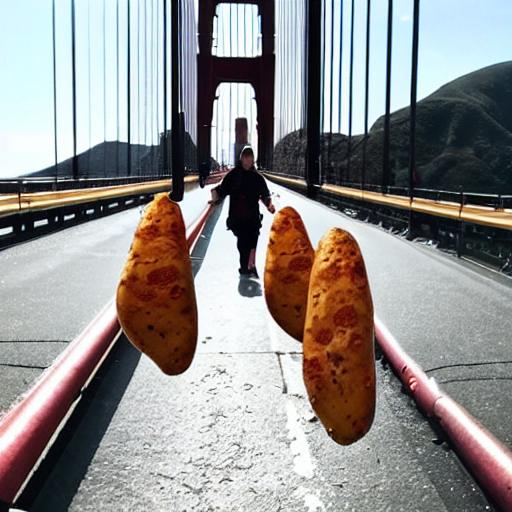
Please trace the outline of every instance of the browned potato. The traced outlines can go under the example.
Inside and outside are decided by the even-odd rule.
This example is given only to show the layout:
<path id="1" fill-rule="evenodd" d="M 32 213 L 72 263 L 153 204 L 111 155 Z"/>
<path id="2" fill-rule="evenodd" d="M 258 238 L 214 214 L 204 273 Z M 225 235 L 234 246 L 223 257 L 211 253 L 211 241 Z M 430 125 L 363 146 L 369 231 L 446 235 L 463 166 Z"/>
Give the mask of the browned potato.
<path id="1" fill-rule="evenodd" d="M 185 227 L 179 206 L 170 200 L 167 193 L 156 194 L 154 199 L 147 207 L 136 231 L 117 291 L 117 310 L 120 323 L 126 335 L 133 345 L 152 359 L 165 374 L 174 375 L 184 372 L 192 362 L 197 342 L 197 311 L 194 284 L 186 237 Z"/>
<path id="2" fill-rule="evenodd" d="M 371 294 L 364 263 L 358 244 L 350 234 L 338 228 L 333 228 L 322 239 L 316 252 L 311 274 L 304 334 L 303 361 L 303 373 L 307 391 L 313 408 L 329 434 L 339 444 L 348 445 L 360 439 L 369 429 L 373 421 L 375 406 L 375 376 L 373 308 Z"/>
<path id="3" fill-rule="evenodd" d="M 264 278 L 265 297 L 268 308 L 272 316 L 282 329 L 297 340 L 302 341 L 303 335 L 310 270 L 314 259 L 314 251 L 301 218 L 299 214 L 291 207 L 285 207 L 276 214 L 271 229 L 266 259 Z"/>

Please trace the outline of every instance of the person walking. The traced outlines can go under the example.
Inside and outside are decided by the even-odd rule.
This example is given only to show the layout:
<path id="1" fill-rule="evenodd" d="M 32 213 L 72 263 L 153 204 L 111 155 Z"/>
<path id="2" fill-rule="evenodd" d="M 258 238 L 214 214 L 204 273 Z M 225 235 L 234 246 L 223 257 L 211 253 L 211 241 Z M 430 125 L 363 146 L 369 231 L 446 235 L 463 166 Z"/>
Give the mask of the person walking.
<path id="1" fill-rule="evenodd" d="M 259 277 L 255 264 L 256 250 L 263 215 L 260 214 L 259 205 L 260 201 L 264 204 L 269 212 L 273 214 L 275 210 L 268 187 L 264 178 L 256 169 L 254 163 L 254 154 L 251 146 L 246 146 L 241 150 L 239 162 L 224 178 L 220 185 L 214 188 L 212 196 L 221 201 L 225 196 L 230 196 L 229 212 L 227 220 L 227 228 L 233 232 L 237 239 L 237 246 L 240 257 L 240 266 L 239 271 L 240 275 Z"/>

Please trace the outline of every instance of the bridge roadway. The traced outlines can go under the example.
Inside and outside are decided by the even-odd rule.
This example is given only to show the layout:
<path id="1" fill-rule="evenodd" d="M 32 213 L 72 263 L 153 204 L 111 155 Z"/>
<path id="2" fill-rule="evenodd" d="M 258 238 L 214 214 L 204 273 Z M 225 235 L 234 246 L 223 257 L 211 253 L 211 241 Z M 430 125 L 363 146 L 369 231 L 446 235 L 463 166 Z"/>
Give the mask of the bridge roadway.
<path id="1" fill-rule="evenodd" d="M 198 352 L 191 368 L 181 377 L 166 377 L 122 337 L 65 447 L 30 510 L 301 511 L 492 511 L 491 506 L 462 466 L 405 395 L 390 370 L 378 363 L 378 404 L 374 426 L 364 439 L 349 447 L 338 447 L 328 438 L 309 407 L 301 380 L 300 345 L 281 331 L 267 315 L 259 281 L 238 280 L 235 240 L 225 228 L 226 206 L 212 220 L 194 255 L 200 324 Z M 512 289 L 504 279 L 426 247 L 401 240 L 376 227 L 353 220 L 326 207 L 306 200 L 274 184 L 278 206 L 292 205 L 301 212 L 314 245 L 328 228 L 335 225 L 348 229 L 359 239 L 367 264 L 377 313 L 414 358 L 431 374 L 455 397 L 507 444 L 512 445 L 512 427 L 508 419 L 512 404 L 510 348 Z M 48 365 L 61 347 L 85 325 L 113 293 L 139 214 L 134 209 L 1 252 L 3 288 L 12 300 L 1 305 L 2 339 L 12 341 L 2 346 L 2 362 Z M 186 213 L 205 204 L 205 191 L 190 192 L 183 205 Z M 13 381 L 27 385 L 36 370 L 10 367 Z M 271 219 L 266 215 L 258 255 L 259 269 L 263 270 L 265 246 Z M 30 344 L 28 338 L 47 342 Z"/>

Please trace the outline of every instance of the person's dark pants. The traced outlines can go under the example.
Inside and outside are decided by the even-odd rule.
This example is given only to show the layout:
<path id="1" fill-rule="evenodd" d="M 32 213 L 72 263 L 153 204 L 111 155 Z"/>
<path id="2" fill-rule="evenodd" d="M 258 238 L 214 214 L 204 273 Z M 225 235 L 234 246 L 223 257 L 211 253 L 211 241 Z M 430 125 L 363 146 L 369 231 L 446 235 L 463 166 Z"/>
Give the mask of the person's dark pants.
<path id="1" fill-rule="evenodd" d="M 259 227 L 257 230 L 253 227 L 247 227 L 245 228 L 237 229 L 234 233 L 237 238 L 237 246 L 240 256 L 240 267 L 242 271 L 248 269 L 248 262 L 250 253 L 252 249 L 256 249 L 259 235 Z"/>

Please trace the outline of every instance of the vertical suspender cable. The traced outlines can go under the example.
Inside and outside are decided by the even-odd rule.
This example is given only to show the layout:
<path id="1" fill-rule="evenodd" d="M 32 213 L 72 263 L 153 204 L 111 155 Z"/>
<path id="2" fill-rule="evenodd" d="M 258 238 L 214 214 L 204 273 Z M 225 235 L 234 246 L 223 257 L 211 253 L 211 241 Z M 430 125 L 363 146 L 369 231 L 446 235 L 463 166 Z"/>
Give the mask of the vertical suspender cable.
<path id="1" fill-rule="evenodd" d="M 324 169 L 323 170 L 324 162 L 324 137 L 323 137 L 325 126 L 324 127 L 325 117 L 325 73 L 326 51 L 326 16 L 327 0 L 320 0 L 323 10 L 323 15 L 322 32 L 323 36 L 322 45 L 322 56 L 321 79 L 321 95 L 320 140 L 321 144 L 320 151 L 320 178 L 319 176 L 320 183 L 323 179 Z"/>
<path id="2" fill-rule="evenodd" d="M 178 81 L 179 101 L 179 110 L 180 114 L 184 109 L 183 92 L 184 61 L 183 54 L 183 47 L 182 43 L 183 39 L 183 2 L 187 0 L 180 0 L 179 3 L 178 28 L 179 45 L 178 50 L 178 59 L 179 77 Z"/>
<path id="3" fill-rule="evenodd" d="M 253 92 L 252 86 L 249 90 L 249 96 L 248 100 L 249 104 L 248 111 L 248 122 L 250 134 L 250 142 L 254 148 L 254 135 L 252 125 L 253 127 L 253 118 L 252 114 L 253 102 Z M 250 57 L 254 57 L 254 44 L 253 40 L 254 36 L 253 24 L 246 21 L 247 27 L 251 26 L 251 33 L 248 46 L 248 53 Z M 249 11 L 249 20 L 252 21 L 251 11 Z M 277 108 L 277 102 L 276 105 Z"/>
<path id="4" fill-rule="evenodd" d="M 302 51 L 302 57 L 301 61 L 302 69 L 302 80 L 303 94 L 307 93 L 306 92 L 307 74 L 307 68 L 306 61 L 308 44 L 307 41 L 307 10 L 306 1 L 304 1 L 303 4 L 302 37 L 303 43 L 301 47 Z M 302 107 L 302 119 L 303 127 L 306 128 L 307 108 L 307 101 L 301 101 Z"/>
<path id="5" fill-rule="evenodd" d="M 120 87 L 119 58 L 119 0 L 116 0 L 116 99 L 117 106 L 116 108 L 117 124 L 116 131 L 117 129 L 116 156 L 116 173 L 118 177 L 120 170 L 119 167 L 119 156 L 120 134 Z"/>
<path id="6" fill-rule="evenodd" d="M 288 84 L 287 89 L 287 131 L 292 132 L 292 103 L 291 99 L 293 94 L 293 81 L 292 77 L 293 61 L 293 52 L 294 48 L 292 42 L 291 35 L 293 31 L 293 20 L 291 14 L 291 8 L 289 8 L 287 14 L 287 24 L 288 28 L 287 33 L 288 40 L 287 49 L 287 55 L 286 59 L 287 65 L 287 72 L 286 72 Z"/>
<path id="7" fill-rule="evenodd" d="M 91 73 L 91 51 L 90 28 L 90 2 L 87 5 L 87 37 L 88 59 L 88 142 L 89 146 L 87 162 L 87 175 L 90 176 L 91 172 L 91 164 L 92 142 L 92 108 Z"/>
<path id="8" fill-rule="evenodd" d="M 417 104 L 417 86 L 418 64 L 419 25 L 420 0 L 414 0 L 413 23 L 412 61 L 411 72 L 411 89 L 410 112 L 410 132 L 409 155 L 409 196 L 411 203 L 413 202 L 416 173 L 416 126 Z M 414 228 L 414 215 L 411 207 L 409 210 L 408 235 L 412 240 Z"/>
<path id="9" fill-rule="evenodd" d="M 141 148 L 140 131 L 140 120 L 141 116 L 140 99 L 140 35 L 140 0 L 137 0 L 137 157 L 136 170 L 138 175 L 141 176 L 141 158 L 140 154 Z"/>
<path id="10" fill-rule="evenodd" d="M 409 196 L 412 202 L 414 194 L 416 166 L 416 122 L 417 100 L 417 87 L 418 65 L 419 24 L 419 20 L 420 0 L 414 0 L 413 27 L 412 63 L 411 78 L 410 126 L 409 164 Z"/>
<path id="11" fill-rule="evenodd" d="M 188 52 L 189 44 L 189 40 L 187 39 L 189 26 L 189 0 L 183 0 L 182 4 L 180 33 L 181 35 L 180 42 L 180 48 L 182 76 L 180 83 L 182 94 L 182 103 L 180 123 L 180 140 L 181 152 L 184 166 L 188 154 L 185 150 L 184 144 L 185 138 L 185 129 L 187 123 L 186 118 L 188 116 L 190 103 L 189 86 L 190 82 L 189 71 L 189 57 Z M 211 157 L 211 146 L 209 149 L 209 154 Z M 211 125 L 213 121 L 213 111 L 212 114 Z M 210 132 L 210 141 L 211 139 L 211 130 Z"/>
<path id="12" fill-rule="evenodd" d="M 55 0 L 52 0 L 52 44 L 53 66 L 53 96 L 54 130 L 54 160 L 55 182 L 55 186 L 57 189 L 58 175 L 58 147 L 57 140 L 58 136 L 57 127 L 57 91 L 56 74 L 57 70 L 56 55 L 56 13 Z"/>
<path id="13" fill-rule="evenodd" d="M 163 174 L 168 176 L 168 162 L 167 129 L 167 0 L 163 0 L 163 72 L 163 146 Z"/>
<path id="14" fill-rule="evenodd" d="M 106 178 L 106 138 L 107 140 L 106 131 L 107 133 L 106 124 L 106 106 L 107 102 L 106 97 L 106 82 L 107 84 L 106 75 L 106 0 L 103 0 L 103 129 L 104 133 L 103 146 L 103 173 Z"/>
<path id="15" fill-rule="evenodd" d="M 160 145 L 160 5 L 160 1 L 158 0 L 156 2 L 156 141 L 158 150 L 156 154 L 158 157 Z M 161 177 L 162 171 L 160 161 L 157 157 L 156 163 L 157 167 L 157 175 Z"/>
<path id="16" fill-rule="evenodd" d="M 148 8 L 147 4 L 147 0 L 144 0 L 144 147 L 145 145 L 144 152 L 147 156 L 147 133 L 148 111 L 147 107 L 148 101 L 148 82 L 147 78 L 148 74 L 147 41 L 147 12 Z"/>
<path id="17" fill-rule="evenodd" d="M 186 99 L 187 97 L 186 91 L 187 75 L 186 57 L 185 50 L 187 44 L 185 40 L 186 34 L 186 24 L 187 0 L 182 0 L 180 3 L 179 30 L 179 54 L 180 76 L 179 84 L 180 98 L 179 139 L 180 161 L 180 165 L 184 172 L 185 151 L 184 150 L 185 117 L 187 105 Z M 209 157 L 211 157 L 211 147 L 207 149 Z M 211 126 L 212 120 L 210 120 L 210 140 L 211 138 Z M 208 168 L 210 171 L 210 160 Z"/>
<path id="18" fill-rule="evenodd" d="M 285 87 L 286 100 L 285 105 L 285 121 L 286 131 L 289 132 L 290 130 L 290 98 L 291 78 L 290 74 L 291 62 L 291 46 L 289 38 L 285 43 L 286 52 L 285 53 L 285 62 L 286 66 L 285 73 L 286 80 Z M 285 16 L 286 30 L 285 32 L 288 38 L 291 32 L 291 21 L 290 16 L 288 11 Z"/>
<path id="19" fill-rule="evenodd" d="M 131 177 L 131 43 L 130 38 L 131 38 L 130 15 L 130 0 L 127 0 L 127 175 Z"/>
<path id="20" fill-rule="evenodd" d="M 237 2 L 236 7 L 236 18 L 237 36 L 236 41 L 237 57 L 240 57 L 240 25 L 239 5 Z M 235 118 L 240 116 L 240 85 L 236 83 L 235 87 L 236 97 L 236 111 Z"/>
<path id="21" fill-rule="evenodd" d="M 367 145 L 369 128 L 368 124 L 369 114 L 369 75 L 370 53 L 370 32 L 371 10 L 371 0 L 367 0 L 367 9 L 366 32 L 366 51 L 365 74 L 365 103 L 364 126 L 363 152 L 362 159 L 361 189 L 364 190 L 365 186 L 366 178 L 367 152 Z"/>
<path id="22" fill-rule="evenodd" d="M 180 160 L 180 150 L 179 146 L 180 142 L 179 132 L 180 116 L 179 104 L 180 84 L 180 69 L 179 65 L 180 49 L 179 19 L 181 15 L 180 0 L 173 0 L 171 3 L 171 52 L 172 78 L 171 82 L 172 86 L 171 94 L 172 108 L 171 142 L 172 146 L 172 189 L 171 198 L 175 201 L 180 201 L 183 199 L 184 187 L 184 171 L 182 163 Z"/>
<path id="23" fill-rule="evenodd" d="M 149 78 L 150 83 L 149 87 L 150 91 L 150 174 L 154 174 L 154 84 L 153 80 L 154 74 L 154 23 L 153 25 L 154 17 L 154 0 L 150 0 L 150 42 L 149 46 L 150 62 L 150 67 Z"/>
<path id="24" fill-rule="evenodd" d="M 338 132 L 341 133 L 342 129 L 342 115 L 343 109 L 342 98 L 342 94 L 343 88 L 342 83 L 343 73 L 342 75 L 343 53 L 343 28 L 344 12 L 343 14 L 344 5 L 343 0 L 341 0 L 340 7 L 340 18 L 339 23 L 340 39 L 340 43 L 338 77 L 338 94 L 339 98 L 338 111 Z"/>
<path id="25" fill-rule="evenodd" d="M 387 194 L 390 183 L 390 114 L 391 92 L 391 81 L 392 59 L 392 50 L 393 0 L 388 0 L 388 16 L 387 39 L 387 55 L 386 78 L 386 108 L 384 122 L 384 139 L 383 162 L 382 185 L 382 192 Z"/>
<path id="26" fill-rule="evenodd" d="M 75 0 L 71 0 L 71 25 L 72 47 L 72 108 L 73 130 L 73 148 L 72 169 L 73 179 L 77 181 L 79 171 L 77 153 L 77 119 L 76 96 L 76 37 L 75 32 L 76 28 L 75 9 Z"/>
<path id="27" fill-rule="evenodd" d="M 229 84 L 229 103 L 228 126 L 228 144 L 229 152 L 228 161 L 231 162 L 231 158 L 233 158 L 234 151 L 232 150 L 234 146 L 233 144 L 232 131 L 232 81 Z M 229 4 L 229 57 L 233 57 L 232 32 L 232 4 Z M 234 160 L 233 164 L 236 165 L 236 160 Z"/>
<path id="28" fill-rule="evenodd" d="M 349 118 L 347 160 L 347 180 L 350 180 L 351 164 L 353 120 L 353 80 L 354 58 L 354 34 L 355 4 L 354 0 L 351 1 L 351 24 L 350 47 L 350 59 L 349 82 Z"/>
<path id="29" fill-rule="evenodd" d="M 333 80 L 334 72 L 333 74 L 334 56 L 334 0 L 331 0 L 331 19 L 330 42 L 330 74 L 329 97 L 329 132 L 328 147 L 327 168 L 330 176 L 332 173 L 332 161 L 331 157 L 332 141 L 333 108 Z M 340 35 L 340 40 L 342 37 L 342 32 Z"/>
<path id="30" fill-rule="evenodd" d="M 320 182 L 320 123 L 319 108 L 321 101 L 320 79 L 322 70 L 321 65 L 321 4 L 316 0 L 307 0 L 306 31 L 307 50 L 305 63 L 307 68 L 306 83 L 307 118 L 306 117 L 307 137 L 306 176 L 309 197 L 314 196 L 316 189 Z"/>

